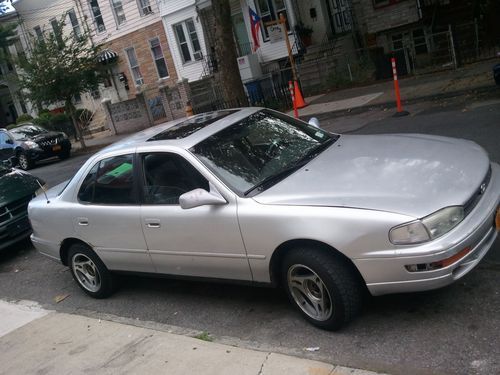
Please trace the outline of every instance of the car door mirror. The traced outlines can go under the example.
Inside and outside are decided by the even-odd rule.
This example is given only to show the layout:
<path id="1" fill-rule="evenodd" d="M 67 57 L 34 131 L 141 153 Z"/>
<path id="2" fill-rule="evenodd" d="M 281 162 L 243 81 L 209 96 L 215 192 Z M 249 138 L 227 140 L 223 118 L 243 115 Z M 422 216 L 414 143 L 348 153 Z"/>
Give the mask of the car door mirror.
<path id="1" fill-rule="evenodd" d="M 309 119 L 308 124 L 309 124 L 315 127 L 320 128 L 320 124 L 318 119 L 315 117 L 313 117 Z"/>
<path id="2" fill-rule="evenodd" d="M 7 144 L 13 145 L 14 143 L 14 141 L 12 139 L 8 138 L 5 140 L 6 145 Z"/>
<path id="3" fill-rule="evenodd" d="M 208 205 L 220 205 L 228 203 L 222 196 L 214 194 L 203 189 L 198 188 L 183 194 L 179 197 L 179 201 L 181 208 L 185 209 L 189 209 L 201 206 Z"/>

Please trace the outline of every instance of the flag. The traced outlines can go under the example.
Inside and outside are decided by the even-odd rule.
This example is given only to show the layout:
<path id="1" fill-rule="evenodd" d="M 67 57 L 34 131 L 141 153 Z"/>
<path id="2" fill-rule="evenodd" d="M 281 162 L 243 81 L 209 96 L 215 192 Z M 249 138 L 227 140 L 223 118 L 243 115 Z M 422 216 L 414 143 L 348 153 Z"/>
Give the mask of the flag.
<path id="1" fill-rule="evenodd" d="M 260 28 L 260 22 L 261 20 L 257 13 L 255 12 L 249 7 L 249 11 L 251 27 L 251 31 L 253 43 L 253 46 L 252 51 L 255 52 L 260 46 L 258 33 Z"/>

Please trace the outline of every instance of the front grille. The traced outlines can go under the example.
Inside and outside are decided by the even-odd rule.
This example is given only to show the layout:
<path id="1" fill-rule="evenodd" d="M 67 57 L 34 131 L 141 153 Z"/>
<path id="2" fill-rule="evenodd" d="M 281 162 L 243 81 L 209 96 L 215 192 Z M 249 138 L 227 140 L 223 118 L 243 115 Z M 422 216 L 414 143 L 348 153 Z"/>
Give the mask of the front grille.
<path id="1" fill-rule="evenodd" d="M 63 137 L 59 136 L 51 139 L 46 139 L 42 141 L 38 141 L 39 146 L 44 147 L 44 148 L 53 146 L 57 144 L 59 144 L 63 141 Z"/>
<path id="2" fill-rule="evenodd" d="M 492 173 L 491 166 L 490 167 L 485 177 L 478 188 L 467 202 L 463 205 L 464 211 L 465 216 L 467 216 L 474 208 L 478 203 L 484 193 L 484 192 L 488 186 L 491 178 Z"/>
<path id="3" fill-rule="evenodd" d="M 31 194 L 30 196 L 17 200 L 6 205 L 0 208 L 0 224 L 5 223 L 21 215 L 26 214 L 27 210 L 28 204 L 32 198 Z"/>

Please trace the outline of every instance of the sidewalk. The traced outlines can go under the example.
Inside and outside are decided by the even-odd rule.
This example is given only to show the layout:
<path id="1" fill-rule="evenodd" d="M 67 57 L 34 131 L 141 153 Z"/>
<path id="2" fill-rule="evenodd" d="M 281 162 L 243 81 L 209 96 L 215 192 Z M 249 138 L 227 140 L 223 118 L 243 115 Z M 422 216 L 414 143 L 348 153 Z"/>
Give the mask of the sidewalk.
<path id="1" fill-rule="evenodd" d="M 11 303 L 0 300 L 0 374 L 79 374 L 83 373 L 102 374 L 172 374 L 257 375 L 299 374 L 318 375 L 376 375 L 376 373 L 348 368 L 311 360 L 273 353 L 250 350 L 203 340 L 125 324 L 44 310 L 35 303 L 26 301 Z"/>
<path id="2" fill-rule="evenodd" d="M 451 70 L 430 74 L 399 79 L 400 90 L 403 104 L 423 100 L 429 100 L 440 97 L 455 96 L 476 91 L 500 89 L 495 84 L 492 73 L 492 67 L 499 59 L 476 63 L 456 70 Z M 307 118 L 314 116 L 325 118 L 339 112 L 354 111 L 358 112 L 377 106 L 395 107 L 394 82 L 390 80 L 362 87 L 358 87 L 333 91 L 329 93 L 304 99 L 309 105 L 299 111 L 299 116 Z M 293 115 L 293 110 L 288 113 Z"/>

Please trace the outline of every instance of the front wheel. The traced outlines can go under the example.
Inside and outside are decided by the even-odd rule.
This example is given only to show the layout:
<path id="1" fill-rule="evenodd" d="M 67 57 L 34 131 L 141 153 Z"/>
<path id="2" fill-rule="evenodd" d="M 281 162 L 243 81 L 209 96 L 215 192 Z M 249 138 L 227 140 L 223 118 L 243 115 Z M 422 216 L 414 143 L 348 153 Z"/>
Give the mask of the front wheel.
<path id="1" fill-rule="evenodd" d="M 359 279 L 348 262 L 337 255 L 313 249 L 294 249 L 287 254 L 282 265 L 282 281 L 291 302 L 311 324 L 327 330 L 337 330 L 344 326 L 358 314 L 361 308 L 362 300 L 362 290 Z"/>
<path id="2" fill-rule="evenodd" d="M 34 166 L 34 162 L 33 161 L 26 152 L 20 152 L 18 156 L 18 159 L 19 167 L 24 170 L 28 170 L 32 168 Z"/>
<path id="3" fill-rule="evenodd" d="M 94 251 L 82 244 L 75 244 L 71 246 L 68 254 L 69 260 L 69 264 L 73 277 L 83 291 L 94 298 L 105 298 L 113 293 L 115 285 L 114 277 Z"/>

